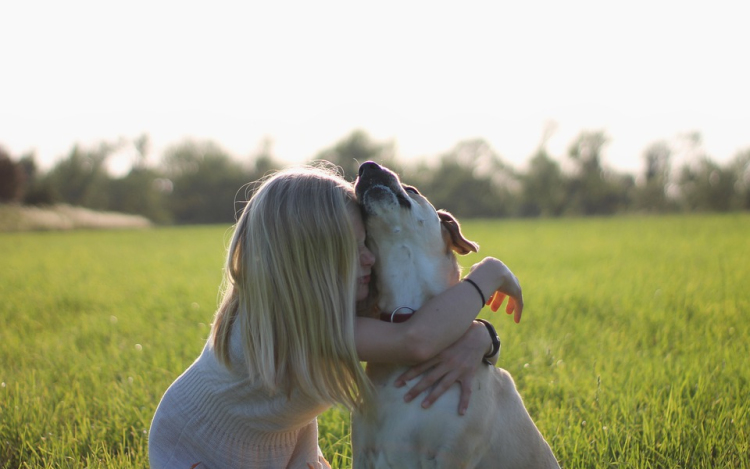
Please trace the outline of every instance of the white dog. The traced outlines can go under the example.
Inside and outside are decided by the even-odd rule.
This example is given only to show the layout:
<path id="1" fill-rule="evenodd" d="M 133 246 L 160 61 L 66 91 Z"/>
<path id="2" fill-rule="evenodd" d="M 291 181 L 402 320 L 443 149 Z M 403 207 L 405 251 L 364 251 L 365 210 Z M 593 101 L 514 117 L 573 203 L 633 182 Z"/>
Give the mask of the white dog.
<path id="1" fill-rule="evenodd" d="M 375 408 L 368 414 L 355 412 L 352 417 L 352 449 L 355 468 L 559 468 L 551 449 L 532 421 L 509 373 L 493 366 L 482 366 L 474 377 L 470 405 L 464 417 L 457 414 L 460 388 L 455 384 L 428 409 L 422 408 L 417 398 L 406 404 L 403 398 L 409 387 L 396 388 L 393 381 L 407 369 L 402 366 L 368 363 L 367 372 L 376 389 Z M 453 251 L 463 254 L 477 250 L 477 245 L 462 236 L 458 223 L 448 212 L 438 211 L 413 187 L 402 185 L 394 173 L 372 162 L 361 164 L 356 186 L 357 197 L 364 210 L 368 244 L 377 259 L 374 269 L 379 311 L 390 313 L 405 305 L 416 310 L 428 299 L 458 282 L 460 278 L 460 270 Z"/>

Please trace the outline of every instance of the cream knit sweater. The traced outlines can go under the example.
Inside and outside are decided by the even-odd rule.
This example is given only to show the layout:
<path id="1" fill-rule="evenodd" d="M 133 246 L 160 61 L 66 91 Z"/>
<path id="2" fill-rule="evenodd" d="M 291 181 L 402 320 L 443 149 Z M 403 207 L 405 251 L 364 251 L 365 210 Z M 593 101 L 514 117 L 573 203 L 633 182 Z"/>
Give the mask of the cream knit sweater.
<path id="1" fill-rule="evenodd" d="M 206 344 L 201 355 L 166 391 L 156 411 L 149 433 L 149 458 L 152 469 L 178 468 L 183 469 L 276 468 L 327 468 L 319 448 L 316 416 L 323 412 L 328 406 L 295 393 L 289 399 L 283 392 L 270 396 L 248 373 L 244 360 L 238 328 L 233 328 L 230 340 L 231 370 L 218 361 L 210 344 Z"/>

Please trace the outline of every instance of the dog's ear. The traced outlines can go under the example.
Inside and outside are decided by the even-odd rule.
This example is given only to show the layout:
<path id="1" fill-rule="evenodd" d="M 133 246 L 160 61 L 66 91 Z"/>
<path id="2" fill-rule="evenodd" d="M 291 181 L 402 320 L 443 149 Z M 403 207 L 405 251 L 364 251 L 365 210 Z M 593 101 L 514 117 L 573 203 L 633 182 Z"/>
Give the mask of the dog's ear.
<path id="1" fill-rule="evenodd" d="M 478 244 L 467 239 L 462 235 L 459 224 L 455 217 L 447 211 L 441 210 L 436 210 L 442 226 L 445 230 L 443 232 L 445 237 L 447 232 L 447 245 L 457 253 L 463 255 L 465 255 L 471 252 L 478 252 L 479 248 Z"/>

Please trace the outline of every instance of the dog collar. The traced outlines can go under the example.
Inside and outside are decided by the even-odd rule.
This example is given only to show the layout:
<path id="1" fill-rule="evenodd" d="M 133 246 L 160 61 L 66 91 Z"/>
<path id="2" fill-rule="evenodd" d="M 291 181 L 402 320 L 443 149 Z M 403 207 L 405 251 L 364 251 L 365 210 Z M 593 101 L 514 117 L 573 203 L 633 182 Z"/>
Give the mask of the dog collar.
<path id="1" fill-rule="evenodd" d="M 396 308 L 390 313 L 386 312 L 380 312 L 380 319 L 387 322 L 396 323 L 404 322 L 410 318 L 415 311 L 414 309 L 407 306 L 400 306 Z M 406 312 L 401 312 L 401 310 L 409 310 Z"/>

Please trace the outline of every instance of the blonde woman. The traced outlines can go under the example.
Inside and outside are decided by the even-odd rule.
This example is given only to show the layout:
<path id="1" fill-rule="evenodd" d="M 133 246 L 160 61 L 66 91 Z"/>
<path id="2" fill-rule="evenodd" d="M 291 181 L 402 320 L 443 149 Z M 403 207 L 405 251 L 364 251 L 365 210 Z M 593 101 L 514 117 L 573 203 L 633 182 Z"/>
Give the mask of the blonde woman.
<path id="1" fill-rule="evenodd" d="M 418 386 L 439 383 L 422 404 L 427 406 L 457 380 L 464 389 L 492 343 L 483 325 L 472 322 L 479 311 L 475 290 L 462 282 L 424 305 L 407 323 L 393 324 L 355 315 L 355 304 L 368 296 L 371 267 L 376 260 L 365 245 L 365 231 L 352 186 L 326 167 L 306 167 L 282 171 L 265 180 L 247 204 L 235 228 L 225 267 L 224 295 L 202 354 L 166 391 L 156 411 L 149 434 L 149 457 L 152 468 L 329 468 L 319 448 L 316 417 L 333 404 L 340 403 L 351 409 L 367 401 L 371 386 L 359 362 L 373 360 L 418 364 L 430 359 L 438 362 Z M 498 260 L 487 258 L 473 268 L 470 277 L 489 292 L 500 288 L 501 276 L 508 269 Z M 523 308 L 518 284 L 502 289 L 517 300 L 517 308 Z M 460 405 L 469 405 L 467 392 Z"/>

